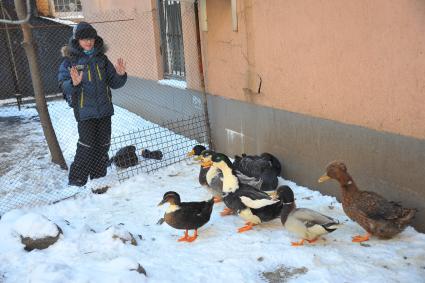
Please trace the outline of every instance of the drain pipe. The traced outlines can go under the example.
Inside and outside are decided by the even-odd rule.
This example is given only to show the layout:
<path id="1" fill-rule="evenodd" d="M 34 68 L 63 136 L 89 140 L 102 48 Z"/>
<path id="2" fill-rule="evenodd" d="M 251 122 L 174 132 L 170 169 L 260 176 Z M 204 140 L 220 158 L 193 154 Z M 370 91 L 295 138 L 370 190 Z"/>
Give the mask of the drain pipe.
<path id="1" fill-rule="evenodd" d="M 206 122 L 206 126 L 208 143 L 210 149 L 214 149 L 214 146 L 212 141 L 211 128 L 209 117 L 207 98 L 207 96 L 205 84 L 205 78 L 204 73 L 202 51 L 201 44 L 200 27 L 198 8 L 198 0 L 194 1 L 194 7 L 196 27 L 197 46 L 198 50 L 199 73 L 200 75 L 201 85 L 203 96 L 203 108 Z"/>

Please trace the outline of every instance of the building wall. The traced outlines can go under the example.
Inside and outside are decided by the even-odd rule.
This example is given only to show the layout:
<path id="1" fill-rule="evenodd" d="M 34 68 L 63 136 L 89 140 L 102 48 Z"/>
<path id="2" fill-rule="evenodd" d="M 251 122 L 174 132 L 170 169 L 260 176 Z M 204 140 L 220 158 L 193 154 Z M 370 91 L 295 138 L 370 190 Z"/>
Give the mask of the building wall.
<path id="1" fill-rule="evenodd" d="M 425 98 L 423 91 L 425 84 L 425 48 L 423 37 L 425 30 L 425 1 L 385 1 L 381 0 L 337 1 L 265 1 L 253 0 L 237 1 L 238 32 L 232 31 L 231 4 L 226 0 L 207 1 L 208 31 L 201 34 L 207 92 L 215 148 L 230 155 L 244 153 L 258 154 L 265 151 L 275 154 L 283 162 L 283 176 L 300 184 L 339 197 L 340 192 L 336 181 L 318 185 L 317 180 L 331 160 L 343 160 L 361 189 L 375 191 L 394 201 L 402 201 L 405 206 L 419 208 L 414 226 L 421 231 L 425 231 L 425 193 L 422 188 L 425 181 Z"/>
<path id="2" fill-rule="evenodd" d="M 155 80 L 161 80 L 163 77 L 162 57 L 160 53 L 160 32 L 157 5 L 157 0 L 125 0 L 121 1 L 113 0 L 98 0 L 92 1 L 86 0 L 82 0 L 83 12 L 85 20 L 93 23 L 98 32 L 104 39 L 109 47 L 108 55 L 114 62 L 118 57 L 123 57 L 127 63 L 127 67 L 129 75 L 144 79 Z M 196 35 L 196 23 L 192 0 L 188 1 L 181 1 L 183 40 L 185 55 L 186 79 L 188 88 L 199 90 L 201 85 Z"/>
<path id="3" fill-rule="evenodd" d="M 237 1 L 239 31 L 233 33 L 230 4 L 228 0 L 207 1 L 208 31 L 203 33 L 203 43 L 207 92 L 211 94 L 312 116 L 391 133 L 425 139 L 425 94 L 425 47 L 423 35 L 425 31 L 425 1 L 347 0 L 320 1 L 296 0 L 289 1 L 273 0 L 264 1 L 256 0 Z M 261 94 L 257 93 L 261 77 Z"/>
<path id="4" fill-rule="evenodd" d="M 335 196 L 340 200 L 341 193 L 337 181 L 331 181 L 321 184 L 317 182 L 318 178 L 325 173 L 326 165 L 333 160 L 341 160 L 345 162 L 349 172 L 360 189 L 377 192 L 388 199 L 394 201 L 401 201 L 404 206 L 417 208 L 419 210 L 413 224 L 416 229 L 425 233 L 425 192 L 423 188 L 425 183 L 425 140 L 375 130 L 367 128 L 316 117 L 224 98 L 216 95 L 208 95 L 208 103 L 215 148 L 233 157 L 233 155 L 242 153 L 259 154 L 266 151 L 276 155 L 282 163 L 282 176 L 303 186 L 320 191 L 325 194 Z"/>
<path id="5" fill-rule="evenodd" d="M 159 34 L 157 30 L 157 20 L 154 0 L 138 1 L 131 0 L 117 1 L 82 1 L 83 11 L 84 17 L 86 21 L 93 23 L 99 34 L 104 40 L 108 46 L 108 55 L 113 63 L 120 57 L 124 58 L 127 64 L 128 73 L 132 76 L 141 77 L 146 79 L 157 80 L 162 78 L 160 57 L 159 56 Z"/>
<path id="6" fill-rule="evenodd" d="M 49 5 L 49 0 L 36 0 L 36 5 L 38 13 L 43 16 L 50 16 L 52 14 Z"/>

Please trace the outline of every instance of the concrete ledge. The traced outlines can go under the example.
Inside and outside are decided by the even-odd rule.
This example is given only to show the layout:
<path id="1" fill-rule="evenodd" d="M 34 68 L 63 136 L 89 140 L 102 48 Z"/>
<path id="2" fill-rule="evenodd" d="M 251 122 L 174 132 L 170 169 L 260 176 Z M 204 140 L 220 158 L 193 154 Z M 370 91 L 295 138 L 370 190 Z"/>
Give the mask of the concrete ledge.
<path id="1" fill-rule="evenodd" d="M 203 96 L 200 92 L 192 90 L 178 88 L 161 84 L 156 81 L 149 80 L 133 77 L 129 77 L 125 87 L 117 90 L 113 90 L 113 103 L 156 123 L 160 123 L 166 121 L 203 113 Z"/>

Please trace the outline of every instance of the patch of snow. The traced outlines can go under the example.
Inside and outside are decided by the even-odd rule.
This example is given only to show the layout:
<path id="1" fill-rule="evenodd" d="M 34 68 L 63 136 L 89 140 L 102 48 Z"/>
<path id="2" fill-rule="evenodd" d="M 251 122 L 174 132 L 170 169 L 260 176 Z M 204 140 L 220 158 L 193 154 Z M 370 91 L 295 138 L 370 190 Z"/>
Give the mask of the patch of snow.
<path id="1" fill-rule="evenodd" d="M 58 23 L 70 26 L 72 27 L 77 25 L 78 23 L 75 22 L 64 18 L 55 18 L 45 17 L 41 16 L 40 18 L 41 18 L 52 21 Z M 81 17 L 69 17 L 70 19 L 79 18 Z"/>
<path id="2" fill-rule="evenodd" d="M 113 170 L 107 172 L 113 186 L 103 195 L 92 194 L 85 188 L 76 188 L 77 196 L 55 204 L 11 210 L 0 219 L 0 281 L 11 282 L 150 282 L 263 282 L 272 275 L 284 281 L 303 282 L 422 282 L 425 277 L 425 235 L 417 232 L 411 227 L 390 240 L 380 240 L 373 238 L 364 244 L 352 243 L 350 237 L 364 232 L 358 224 L 348 219 L 338 201 L 333 197 L 322 195 L 318 192 L 281 178 L 278 185 L 289 185 L 295 193 L 297 206 L 313 209 L 340 221 L 343 225 L 314 244 L 307 244 L 301 247 L 291 247 L 290 242 L 301 240 L 284 229 L 279 219 L 255 226 L 252 231 L 237 234 L 237 228 L 244 226 L 244 220 L 238 216 L 221 217 L 220 212 L 226 206 L 222 203 L 215 203 L 210 221 L 199 229 L 198 239 L 194 243 L 176 242 L 184 233 L 165 224 L 156 225 L 168 207 L 156 207 L 166 191 L 177 191 L 183 201 L 199 201 L 211 199 L 210 193 L 198 183 L 199 164 L 186 160 L 149 174 L 142 173 L 122 183 L 117 182 Z M 0 110 L 0 117 L 17 117 L 24 120 L 21 128 L 7 132 L 10 127 L 4 127 L 0 133 L 18 134 L 24 131 L 26 136 L 19 137 L 2 155 L 2 161 L 20 159 L 0 177 L 0 202 L 12 193 L 3 189 L 12 187 L 16 190 L 26 190 L 41 199 L 53 193 L 64 194 L 70 190 L 67 184 L 67 173 L 51 163 L 40 125 L 36 118 L 35 108 L 27 108 L 19 113 L 16 108 L 5 107 Z M 28 222 L 23 216 L 29 214 L 43 215 L 61 227 L 63 231 L 60 241 L 44 250 L 24 251 L 20 239 L 16 237 L 15 227 L 21 227 Z M 72 161 L 76 149 L 77 127 L 71 110 L 64 101 L 49 103 L 52 119 L 68 164 Z M 116 106 L 116 114 L 113 118 L 113 132 L 124 133 L 150 123 Z M 133 235 L 143 235 L 137 246 L 113 239 L 107 228 L 121 224 Z M 146 270 L 148 278 L 132 270 L 140 263 Z M 31 150 L 27 150 L 30 144 L 37 145 Z M 2 141 L 10 135 L 1 136 Z M 35 229 L 45 230 L 44 226 Z"/>
<path id="3" fill-rule="evenodd" d="M 17 219 L 12 228 L 20 235 L 24 237 L 29 237 L 33 239 L 38 239 L 48 237 L 53 237 L 57 236 L 58 232 L 59 232 L 57 226 L 52 222 L 42 215 L 36 213 L 30 212 Z"/>
<path id="4" fill-rule="evenodd" d="M 165 85 L 181 89 L 185 89 L 187 88 L 187 84 L 186 81 L 179 80 L 173 79 L 162 79 L 164 80 L 159 80 L 158 83 L 162 85 Z"/>

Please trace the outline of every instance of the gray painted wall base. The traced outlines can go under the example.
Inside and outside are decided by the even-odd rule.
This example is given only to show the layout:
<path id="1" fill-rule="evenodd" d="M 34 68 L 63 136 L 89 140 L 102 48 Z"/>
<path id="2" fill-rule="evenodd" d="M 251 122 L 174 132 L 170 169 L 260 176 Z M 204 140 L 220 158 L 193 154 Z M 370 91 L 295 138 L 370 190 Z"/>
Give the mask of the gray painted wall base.
<path id="1" fill-rule="evenodd" d="M 335 180 L 318 185 L 317 180 L 325 171 L 326 165 L 333 160 L 341 160 L 345 162 L 351 175 L 360 189 L 377 192 L 390 200 L 399 201 L 406 207 L 417 207 L 419 211 L 414 222 L 414 228 L 425 233 L 425 140 L 418 139 L 387 133 L 380 132 L 358 126 L 349 125 L 333 121 L 266 107 L 262 107 L 247 103 L 226 99 L 216 96 L 208 96 L 208 101 L 211 124 L 213 131 L 212 136 L 216 149 L 230 155 L 245 153 L 252 154 L 258 154 L 266 151 L 276 155 L 281 160 L 283 167 L 283 177 L 302 185 L 329 195 L 340 197 L 340 189 L 338 184 Z"/>
<path id="2" fill-rule="evenodd" d="M 161 123 L 165 121 L 175 120 L 179 118 L 186 117 L 198 114 L 203 113 L 203 97 L 202 93 L 193 90 L 181 89 L 174 87 L 162 85 L 155 81 L 132 77 L 129 77 L 125 87 L 117 90 L 113 90 L 113 103 L 141 116 L 150 121 L 157 123 Z"/>

